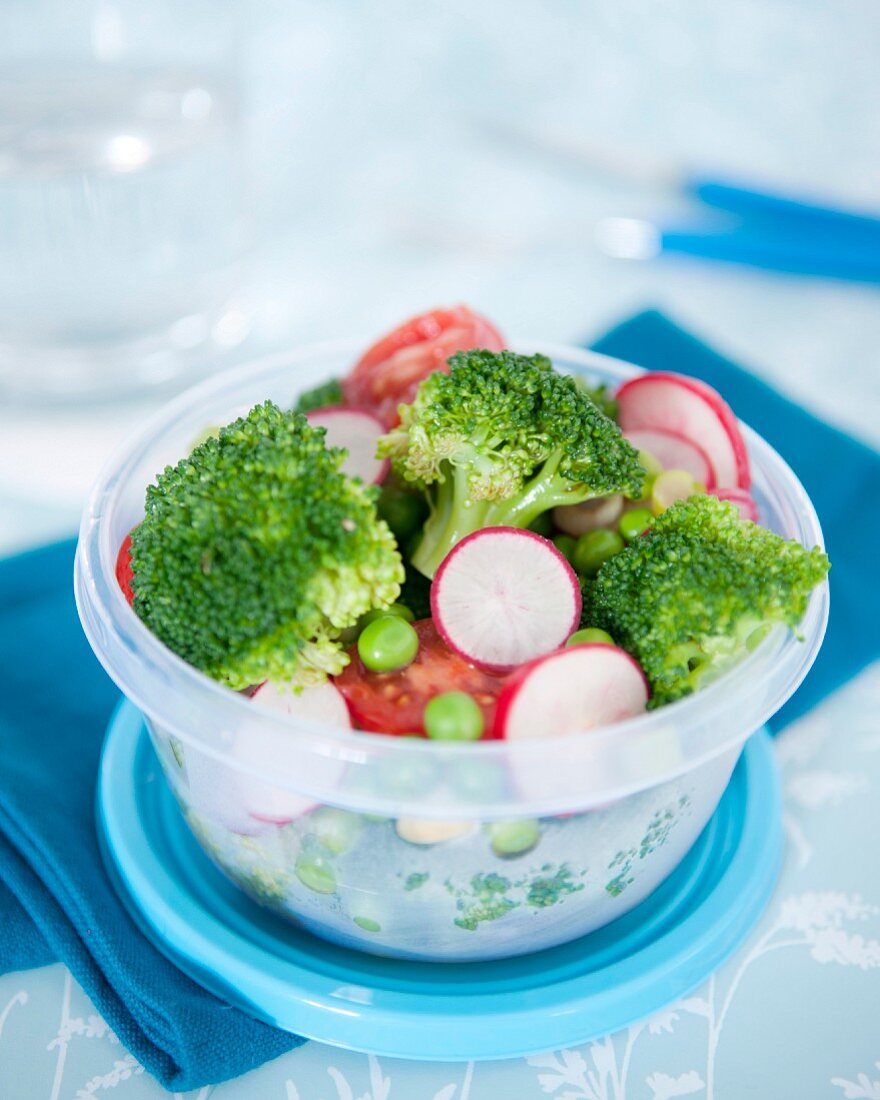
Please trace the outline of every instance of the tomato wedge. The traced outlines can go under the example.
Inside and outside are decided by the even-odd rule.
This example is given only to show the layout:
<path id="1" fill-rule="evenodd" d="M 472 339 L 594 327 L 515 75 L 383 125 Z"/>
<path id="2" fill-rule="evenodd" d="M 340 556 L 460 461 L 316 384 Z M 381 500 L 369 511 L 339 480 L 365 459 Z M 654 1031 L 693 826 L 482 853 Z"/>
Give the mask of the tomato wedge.
<path id="1" fill-rule="evenodd" d="M 434 371 L 446 369 L 446 359 L 457 351 L 479 348 L 497 351 L 505 347 L 504 338 L 491 322 L 462 305 L 446 309 L 436 309 L 409 320 L 378 341 L 365 352 L 342 383 L 346 404 L 370 408 L 391 428 L 398 422 L 397 406 L 412 400 L 420 382 Z"/>
<path id="2" fill-rule="evenodd" d="M 352 661 L 334 681 L 346 700 L 354 724 L 363 730 L 394 734 L 424 734 L 423 714 L 426 703 L 437 694 L 454 690 L 467 692 L 473 696 L 483 711 L 486 732 L 483 737 L 492 736 L 497 698 L 507 678 L 474 668 L 446 646 L 430 618 L 413 623 L 419 637 L 419 652 L 412 664 L 403 670 L 392 673 L 375 673 L 365 669 L 354 646 L 349 652 Z"/>
<path id="3" fill-rule="evenodd" d="M 130 532 L 125 538 L 120 546 L 115 567 L 115 573 L 117 581 L 127 602 L 133 607 L 134 597 L 132 586 L 133 578 L 133 571 L 131 563 L 131 553 L 132 537 Z"/>

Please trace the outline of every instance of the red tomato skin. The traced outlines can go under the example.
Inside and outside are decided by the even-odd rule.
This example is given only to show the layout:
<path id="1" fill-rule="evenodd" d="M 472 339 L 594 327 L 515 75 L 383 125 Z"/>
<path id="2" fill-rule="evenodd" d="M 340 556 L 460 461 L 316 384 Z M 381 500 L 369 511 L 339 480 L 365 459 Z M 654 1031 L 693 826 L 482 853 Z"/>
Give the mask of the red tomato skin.
<path id="1" fill-rule="evenodd" d="M 485 732 L 482 739 L 493 739 L 497 698 L 506 678 L 473 667 L 448 648 L 439 635 L 431 619 L 422 619 L 413 624 L 419 636 L 419 653 L 411 665 L 395 673 L 376 673 L 365 669 L 354 646 L 349 650 L 350 662 L 334 682 L 344 696 L 354 725 L 365 731 L 398 735 L 425 735 L 422 717 L 425 705 L 434 695 L 451 690 L 467 691 L 474 696 L 484 714 Z"/>
<path id="2" fill-rule="evenodd" d="M 133 571 L 131 563 L 131 553 L 132 537 L 130 532 L 125 538 L 119 548 L 115 569 L 116 579 L 128 604 L 133 607 L 134 601 L 134 595 L 132 586 L 133 578 Z"/>
<path id="3" fill-rule="evenodd" d="M 506 345 L 504 338 L 491 322 L 462 304 L 448 309 L 436 309 L 410 319 L 372 345 L 361 357 L 342 383 L 346 404 L 364 406 L 373 410 L 389 428 L 399 421 L 397 410 L 398 404 L 411 402 L 421 381 L 434 371 L 447 369 L 447 359 L 456 352 L 477 347 L 495 351 L 502 350 Z"/>

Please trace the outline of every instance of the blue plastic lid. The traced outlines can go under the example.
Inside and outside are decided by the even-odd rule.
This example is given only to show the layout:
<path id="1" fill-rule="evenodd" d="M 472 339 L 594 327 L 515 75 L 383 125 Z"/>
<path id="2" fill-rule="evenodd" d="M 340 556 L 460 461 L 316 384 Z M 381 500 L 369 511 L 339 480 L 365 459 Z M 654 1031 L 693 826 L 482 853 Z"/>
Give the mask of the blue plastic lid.
<path id="1" fill-rule="evenodd" d="M 435 1060 L 493 1059 L 525 1055 L 585 1042 L 640 1020 L 697 986 L 732 953 L 750 931 L 773 891 L 781 856 L 782 842 L 780 795 L 770 740 L 764 731 L 751 738 L 715 814 L 676 871 L 644 902 L 620 919 L 581 939 L 532 955 L 497 961 L 459 964 L 410 962 L 373 956 L 328 943 L 258 907 L 228 881 L 206 857 L 190 833 L 167 786 L 138 711 L 126 702 L 112 719 L 104 749 L 97 796 L 99 833 L 108 870 L 128 910 L 153 944 L 202 986 L 238 1007 L 281 1028 L 329 1044 L 390 1057 Z"/>

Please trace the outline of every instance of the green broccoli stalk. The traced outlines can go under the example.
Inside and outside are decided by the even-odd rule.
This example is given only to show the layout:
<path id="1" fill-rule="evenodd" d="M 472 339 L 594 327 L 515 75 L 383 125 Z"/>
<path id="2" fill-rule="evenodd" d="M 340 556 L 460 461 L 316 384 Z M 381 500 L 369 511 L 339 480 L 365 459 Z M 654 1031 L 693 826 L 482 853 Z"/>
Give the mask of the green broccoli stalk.
<path id="1" fill-rule="evenodd" d="M 145 517 L 132 536 L 134 610 L 163 643 L 195 667 L 236 690 L 267 679 L 309 682 L 340 671 L 348 659 L 337 638 L 367 610 L 395 602 L 405 573 L 392 535 L 375 510 L 375 492 L 339 472 L 346 451 L 325 448 L 324 429 L 311 427 L 303 416 L 266 402 L 198 445 L 189 457 L 166 469 L 147 491 Z"/>
<path id="2" fill-rule="evenodd" d="M 449 359 L 450 373 L 434 372 L 420 386 L 413 404 L 400 407 L 401 424 L 379 440 L 379 454 L 391 458 L 397 476 L 424 489 L 431 509 L 420 542 L 412 556 L 412 565 L 431 578 L 450 549 L 464 536 L 483 527 L 505 525 L 524 528 L 549 509 L 616 492 L 638 499 L 645 477 L 635 449 L 624 439 L 618 427 L 572 377 L 556 373 L 547 357 L 475 350 L 457 353 Z"/>
<path id="3" fill-rule="evenodd" d="M 585 587 L 585 625 L 602 628 L 640 662 L 652 688 L 651 708 L 663 705 L 688 694 L 717 675 L 758 643 L 775 623 L 795 628 L 803 616 L 811 590 L 824 579 L 830 566 L 827 556 L 817 547 L 810 550 L 742 518 L 736 506 L 704 494 L 676 503 L 654 521 L 652 528 L 602 565 L 594 581 Z"/>

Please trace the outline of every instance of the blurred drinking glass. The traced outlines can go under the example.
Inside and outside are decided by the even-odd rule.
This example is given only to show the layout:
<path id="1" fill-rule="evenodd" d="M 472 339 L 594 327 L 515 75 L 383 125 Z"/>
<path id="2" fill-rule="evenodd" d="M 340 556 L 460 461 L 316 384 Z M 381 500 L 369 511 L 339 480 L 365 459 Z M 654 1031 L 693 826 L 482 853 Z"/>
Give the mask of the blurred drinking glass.
<path id="1" fill-rule="evenodd" d="M 243 302 L 243 274 L 249 246 L 240 80 L 243 44 L 241 12 L 231 0 L 191 0 L 177 4 L 164 0 L 5 0 L 0 9 L 0 390 L 33 395 L 112 395 L 162 383 L 208 364 L 217 350 L 240 342 L 249 322 Z"/>

